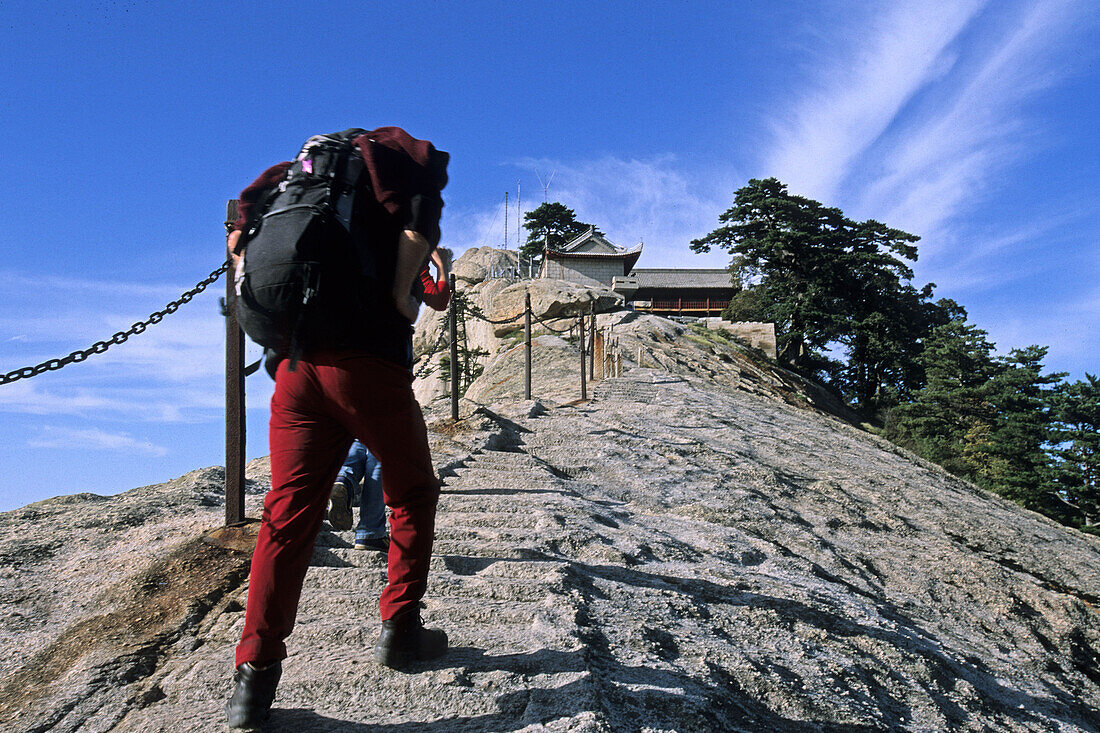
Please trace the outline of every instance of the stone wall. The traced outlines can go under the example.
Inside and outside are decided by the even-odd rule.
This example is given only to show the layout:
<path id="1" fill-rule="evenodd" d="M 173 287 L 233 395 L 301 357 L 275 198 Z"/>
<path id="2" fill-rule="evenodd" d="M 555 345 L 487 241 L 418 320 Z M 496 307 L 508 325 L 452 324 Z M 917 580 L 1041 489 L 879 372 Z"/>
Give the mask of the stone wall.
<path id="1" fill-rule="evenodd" d="M 563 260 L 549 259 L 544 270 L 544 277 L 563 280 L 574 283 L 590 286 L 597 286 L 610 287 L 613 277 L 623 277 L 623 260 L 569 259 Z"/>

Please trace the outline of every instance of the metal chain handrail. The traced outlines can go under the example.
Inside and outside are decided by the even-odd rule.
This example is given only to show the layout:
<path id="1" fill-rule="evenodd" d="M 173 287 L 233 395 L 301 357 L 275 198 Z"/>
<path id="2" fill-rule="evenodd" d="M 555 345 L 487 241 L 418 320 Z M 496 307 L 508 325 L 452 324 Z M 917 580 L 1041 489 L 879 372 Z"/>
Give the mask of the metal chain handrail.
<path id="1" fill-rule="evenodd" d="M 486 317 L 481 312 L 470 310 L 468 307 L 467 309 L 472 316 L 477 319 L 492 325 L 503 325 L 517 320 L 523 316 L 525 312 L 521 312 L 515 316 L 510 318 L 499 320 L 493 320 Z"/>
<path id="2" fill-rule="evenodd" d="M 445 315 L 442 323 L 440 333 L 432 349 L 422 356 L 423 363 L 414 375 L 414 379 L 419 379 L 426 373 L 431 365 L 430 360 L 440 349 L 448 333 L 450 310 Z M 478 320 L 494 325 L 500 325 L 514 322 L 525 315 L 525 311 L 509 318 L 497 320 L 487 318 L 476 306 L 464 303 L 462 307 L 463 312 Z M 573 323 L 562 329 L 555 328 L 538 316 L 532 310 L 532 318 L 547 329 L 555 333 L 567 333 L 574 328 Z"/>
<path id="3" fill-rule="evenodd" d="M 82 362 L 92 355 L 105 353 L 111 346 L 125 342 L 130 336 L 144 332 L 148 326 L 158 323 L 167 315 L 175 312 L 182 305 L 187 303 L 196 295 L 200 293 L 227 271 L 228 262 L 214 271 L 205 279 L 160 310 L 149 315 L 145 320 L 134 323 L 129 329 L 115 333 L 109 339 L 98 341 L 86 349 L 75 351 L 64 357 L 50 359 L 37 365 L 25 367 L 0 375 L 0 385 L 35 376 L 50 371 L 56 371 L 69 364 Z"/>
<path id="4" fill-rule="evenodd" d="M 523 316 L 525 312 L 521 312 L 515 316 L 509 318 L 498 320 L 489 319 L 477 310 L 467 307 L 467 312 L 475 318 L 481 321 L 494 325 L 499 325 L 511 323 L 517 320 Z M 564 329 L 556 329 L 545 322 L 532 311 L 532 318 L 548 329 L 557 333 L 565 333 L 572 329 L 572 326 Z"/>
<path id="5" fill-rule="evenodd" d="M 551 326 L 536 315 L 532 312 L 532 318 L 545 327 L 549 330 L 556 333 L 566 333 L 572 330 L 573 326 L 572 324 L 567 327 L 563 329 L 557 329 Z"/>

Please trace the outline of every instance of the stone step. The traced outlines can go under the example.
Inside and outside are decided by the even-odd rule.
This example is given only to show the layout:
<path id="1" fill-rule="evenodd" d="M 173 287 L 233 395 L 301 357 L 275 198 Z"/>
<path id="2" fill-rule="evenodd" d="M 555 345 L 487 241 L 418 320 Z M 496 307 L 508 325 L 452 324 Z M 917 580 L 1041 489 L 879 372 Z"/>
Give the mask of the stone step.
<path id="1" fill-rule="evenodd" d="M 557 560 L 548 547 L 537 547 L 532 544 L 489 544 L 471 545 L 467 540 L 451 541 L 446 538 L 436 539 L 432 561 L 434 569 L 438 557 L 448 557 L 452 566 L 459 569 L 457 574 L 475 574 L 466 570 L 502 560 L 511 562 Z M 385 572 L 387 565 L 387 555 L 373 550 L 358 550 L 346 548 L 325 548 L 316 550 L 311 559 L 309 567 L 314 568 L 370 570 Z"/>
<path id="2" fill-rule="evenodd" d="M 553 577 L 543 580 L 523 578 L 512 579 L 496 577 L 463 576 L 438 572 L 429 576 L 429 592 L 432 598 L 460 598 L 517 601 L 539 601 L 552 594 L 562 594 L 564 585 L 561 578 Z M 340 605 L 342 599 L 377 597 L 385 585 L 385 573 L 359 569 L 320 567 L 311 567 L 307 573 L 303 587 L 303 600 L 309 594 L 314 603 L 327 607 Z"/>
<path id="3" fill-rule="evenodd" d="M 488 463 L 518 467 L 527 466 L 538 466 L 539 462 L 533 457 L 525 452 L 501 451 L 486 450 L 472 454 L 469 460 L 479 463 Z"/>
<path id="4" fill-rule="evenodd" d="M 444 489 L 438 504 L 437 516 L 466 514 L 464 513 L 523 514 L 531 512 L 534 508 L 547 511 L 561 510 L 573 501 L 573 497 L 565 497 L 555 493 L 547 493 L 534 495 L 526 494 L 518 497 L 507 492 L 487 493 L 460 492 Z"/>
<path id="5" fill-rule="evenodd" d="M 488 542 L 499 543 L 513 543 L 517 545 L 525 545 L 539 535 L 535 527 L 497 527 L 473 526 L 468 524 L 461 526 L 451 526 L 445 523 L 438 523 L 436 529 L 435 537 L 437 543 L 442 542 L 456 543 L 463 542 L 478 545 Z M 451 554 L 464 554 L 462 553 L 447 553 Z"/>
<path id="6" fill-rule="evenodd" d="M 564 560 L 512 556 L 484 556 L 465 554 L 444 554 L 436 550 L 430 562 L 430 572 L 433 576 L 440 573 L 447 573 L 459 576 L 474 576 L 537 580 L 547 579 L 567 565 Z M 329 547 L 316 549 L 310 567 L 363 570 L 386 573 L 388 559 L 386 554 L 376 551 Z"/>
<path id="7" fill-rule="evenodd" d="M 516 543 L 503 543 L 494 541 L 479 543 L 471 543 L 467 541 L 456 541 L 444 538 L 435 540 L 433 554 L 467 556 L 465 557 L 508 559 L 520 560 L 529 559 L 542 560 L 549 559 L 553 560 L 557 558 L 538 542 L 531 540 L 522 544 Z"/>
<path id="8" fill-rule="evenodd" d="M 464 643 L 491 650 L 493 654 L 507 653 L 509 648 L 577 647 L 574 620 L 576 609 L 571 598 L 561 595 L 530 601 L 519 599 L 491 599 L 475 596 L 449 597 L 428 593 L 421 614 L 425 626 L 443 628 L 451 639 L 452 647 Z M 375 595 L 359 604 L 348 603 L 343 597 L 320 596 L 302 600 L 293 637 L 295 647 L 310 648 L 312 640 L 339 649 L 371 649 L 377 638 L 381 623 Z"/>
<path id="9" fill-rule="evenodd" d="M 524 580 L 542 582 L 555 582 L 560 579 L 560 573 L 568 566 L 567 562 L 560 560 L 541 560 L 525 559 L 473 557 L 461 555 L 443 555 L 435 554 L 431 561 L 431 573 L 445 572 L 458 576 L 476 576 L 480 578 L 499 578 L 509 580 Z"/>
<path id="10" fill-rule="evenodd" d="M 579 493 L 567 487 L 553 486 L 548 485 L 529 488 L 517 486 L 487 486 L 482 482 L 469 484 L 443 485 L 442 494 L 455 494 L 467 496 L 505 496 L 524 497 L 523 501 L 558 496 L 571 498 L 580 497 Z"/>
<path id="11" fill-rule="evenodd" d="M 444 511 L 437 513 L 436 529 L 438 537 L 440 527 L 456 528 L 461 527 L 491 527 L 534 528 L 540 523 L 540 515 L 547 513 L 545 509 L 535 508 L 525 512 L 471 511 L 459 513 Z"/>
<path id="12" fill-rule="evenodd" d="M 454 469 L 456 476 L 445 478 L 445 483 L 450 484 L 460 480 L 465 483 L 480 482 L 490 486 L 510 486 L 518 484 L 532 487 L 536 486 L 560 487 L 560 481 L 545 467 L 518 469 L 503 469 L 489 468 L 478 465 Z"/>

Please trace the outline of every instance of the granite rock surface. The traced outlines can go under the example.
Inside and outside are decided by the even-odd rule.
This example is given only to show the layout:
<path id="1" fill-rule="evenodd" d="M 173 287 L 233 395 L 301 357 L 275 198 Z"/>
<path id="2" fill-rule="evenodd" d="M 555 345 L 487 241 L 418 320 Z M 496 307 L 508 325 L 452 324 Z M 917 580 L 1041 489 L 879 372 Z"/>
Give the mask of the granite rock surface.
<path id="1" fill-rule="evenodd" d="M 448 631 L 452 648 L 445 657 L 398 672 L 373 665 L 369 654 L 379 627 L 377 596 L 386 579 L 382 556 L 352 549 L 351 533 L 321 528 L 268 731 L 796 731 L 1100 731 L 1100 540 L 1060 526 L 964 482 L 848 422 L 828 395 L 746 348 L 662 319 L 615 311 L 600 315 L 600 327 L 613 330 L 624 358 L 623 376 L 589 382 L 587 402 L 579 399 L 579 353 L 567 336 L 543 332 L 533 352 L 534 400 L 522 400 L 522 345 L 500 340 L 452 423 L 448 400 L 424 398 L 434 459 L 444 483 L 424 619 Z M 248 554 L 207 545 L 200 535 L 222 522 L 221 468 L 206 468 L 169 482 L 106 498 L 90 493 L 52 499 L 0 515 L 0 729 L 26 731 L 223 731 L 233 651 L 243 623 Z M 263 459 L 249 466 L 248 514 L 255 517 L 270 474 Z"/>

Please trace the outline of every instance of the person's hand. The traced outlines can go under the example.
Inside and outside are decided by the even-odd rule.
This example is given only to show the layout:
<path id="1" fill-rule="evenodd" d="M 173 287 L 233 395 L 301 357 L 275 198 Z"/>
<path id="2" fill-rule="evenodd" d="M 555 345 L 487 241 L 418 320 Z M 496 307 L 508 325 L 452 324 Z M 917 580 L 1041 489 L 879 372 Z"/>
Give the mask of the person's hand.
<path id="1" fill-rule="evenodd" d="M 228 233 L 226 242 L 228 257 L 234 270 L 239 266 L 240 255 L 235 252 L 238 242 L 242 234 L 241 230 L 234 230 Z"/>

